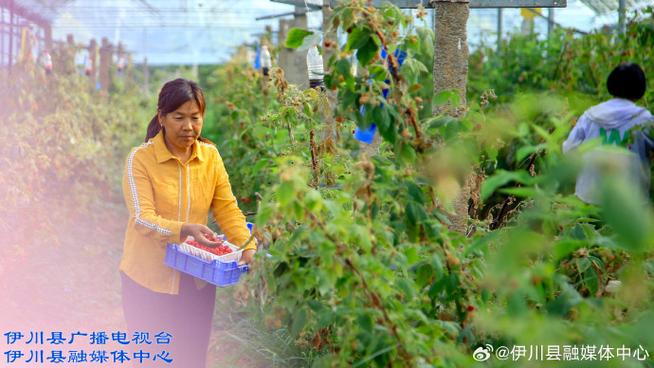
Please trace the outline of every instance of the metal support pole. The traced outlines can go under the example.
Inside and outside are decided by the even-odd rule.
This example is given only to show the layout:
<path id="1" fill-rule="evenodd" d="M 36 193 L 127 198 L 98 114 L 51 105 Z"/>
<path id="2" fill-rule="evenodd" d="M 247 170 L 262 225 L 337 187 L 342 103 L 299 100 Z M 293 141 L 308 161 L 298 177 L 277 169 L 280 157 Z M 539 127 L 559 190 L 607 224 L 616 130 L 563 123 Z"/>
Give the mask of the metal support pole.
<path id="1" fill-rule="evenodd" d="M 48 52 L 52 52 L 53 43 L 52 34 L 52 28 L 51 24 L 47 24 L 43 26 L 44 36 L 44 40 L 45 48 Z"/>
<path id="2" fill-rule="evenodd" d="M 9 19 L 9 32 L 8 65 L 9 70 L 11 71 L 12 67 L 13 59 L 13 52 L 14 24 L 13 1 L 14 0 L 10 1 L 9 1 L 8 5 Z"/>
<path id="3" fill-rule="evenodd" d="M 5 37 L 5 12 L 4 7 L 0 7 L 0 61 L 0 66 L 4 66 L 5 54 L 5 41 L 4 43 Z"/>
<path id="4" fill-rule="evenodd" d="M 548 11 L 548 19 L 547 36 L 548 40 L 550 39 L 551 35 L 554 25 L 554 19 L 555 13 L 554 15 L 555 10 L 553 8 L 549 8 Z"/>
<path id="5" fill-rule="evenodd" d="M 503 28 L 503 9 L 498 7 L 497 12 L 498 10 L 497 19 L 497 51 L 498 53 L 501 51 L 501 47 Z"/>
<path id="6" fill-rule="evenodd" d="M 323 0 L 322 18 L 323 16 L 322 22 L 323 40 L 333 43 L 330 47 L 323 47 L 323 60 L 324 70 L 327 74 L 330 72 L 329 65 L 329 60 L 334 53 L 338 43 L 338 39 L 337 30 L 330 26 L 330 22 L 333 12 L 329 0 Z M 325 124 L 325 129 L 322 138 L 324 142 L 328 141 L 337 142 L 339 139 L 339 133 L 332 109 L 326 108 L 323 117 Z M 337 97 L 335 91 L 328 90 L 325 92 L 329 103 L 330 107 L 337 105 Z"/>
<path id="7" fill-rule="evenodd" d="M 295 11 L 291 12 L 289 12 L 277 14 L 263 16 L 255 18 L 255 20 L 260 21 L 258 20 L 263 20 L 279 18 L 287 16 L 295 15 Z"/>
<path id="8" fill-rule="evenodd" d="M 619 16 L 619 30 L 620 34 L 625 34 L 626 32 L 626 0 L 619 0 L 619 10 L 618 8 Z"/>
<path id="9" fill-rule="evenodd" d="M 429 21 L 430 19 L 429 25 L 430 29 L 435 30 L 435 10 L 432 8 L 431 8 L 427 10 L 429 15 Z"/>
<path id="10" fill-rule="evenodd" d="M 149 95 L 150 88 L 149 84 L 150 74 L 149 72 L 148 61 L 147 57 L 145 57 L 143 63 L 144 86 L 144 92 L 148 97 Z"/>

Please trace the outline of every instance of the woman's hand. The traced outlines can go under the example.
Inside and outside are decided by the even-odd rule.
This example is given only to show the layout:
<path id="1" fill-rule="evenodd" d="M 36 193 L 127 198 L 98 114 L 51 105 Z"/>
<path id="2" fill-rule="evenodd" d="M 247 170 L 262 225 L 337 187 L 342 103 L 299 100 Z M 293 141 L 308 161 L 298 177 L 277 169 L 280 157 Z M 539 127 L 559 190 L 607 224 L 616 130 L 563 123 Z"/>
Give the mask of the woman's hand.
<path id="1" fill-rule="evenodd" d="M 189 235 L 193 237 L 197 242 L 205 246 L 210 247 L 217 247 L 220 243 L 209 240 L 208 236 L 213 235 L 213 231 L 208 227 L 202 224 L 186 223 L 182 225 L 181 232 L 181 238 L 184 242 Z"/>
<path id="2" fill-rule="evenodd" d="M 252 249 L 248 249 L 243 251 L 240 261 L 239 260 L 239 265 L 244 264 L 248 264 L 252 262 L 254 255 L 256 252 L 256 250 Z"/>

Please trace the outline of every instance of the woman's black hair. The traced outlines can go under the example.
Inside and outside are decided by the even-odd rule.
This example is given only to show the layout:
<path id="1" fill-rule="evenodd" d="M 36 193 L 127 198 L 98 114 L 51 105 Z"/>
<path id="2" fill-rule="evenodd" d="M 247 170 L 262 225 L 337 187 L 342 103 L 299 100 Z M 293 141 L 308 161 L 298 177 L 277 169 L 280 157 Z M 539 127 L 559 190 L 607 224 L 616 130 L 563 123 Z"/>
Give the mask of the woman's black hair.
<path id="1" fill-rule="evenodd" d="M 159 122 L 158 116 L 159 112 L 163 115 L 173 112 L 186 102 L 195 100 L 202 115 L 204 115 L 206 105 L 204 95 L 202 90 L 196 82 L 181 78 L 173 80 L 166 82 L 162 88 L 158 97 L 157 112 L 148 125 L 145 138 L 145 142 L 157 135 L 162 128 Z M 207 139 L 200 137 L 200 141 L 211 142 Z"/>
<path id="2" fill-rule="evenodd" d="M 647 87 L 647 82 L 645 74 L 642 68 L 637 63 L 622 63 L 613 70 L 608 77 L 607 82 L 607 86 L 609 93 L 615 97 L 627 99 L 634 101 L 641 99 L 645 94 Z"/>

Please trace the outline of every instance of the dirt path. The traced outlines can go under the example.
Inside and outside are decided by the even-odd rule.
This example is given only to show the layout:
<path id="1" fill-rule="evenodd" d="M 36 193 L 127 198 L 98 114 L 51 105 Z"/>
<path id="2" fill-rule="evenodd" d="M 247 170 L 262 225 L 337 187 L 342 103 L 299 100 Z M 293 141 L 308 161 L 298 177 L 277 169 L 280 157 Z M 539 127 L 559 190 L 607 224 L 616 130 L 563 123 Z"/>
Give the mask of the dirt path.
<path id="1" fill-rule="evenodd" d="M 51 331 L 61 331 L 65 337 L 76 331 L 88 333 L 95 331 L 106 331 L 111 340 L 111 332 L 126 332 L 122 311 L 118 267 L 121 255 L 127 211 L 121 203 L 106 202 L 93 205 L 83 211 L 64 204 L 40 203 L 38 207 L 15 209 L 10 217 L 6 211 L 1 222 L 5 225 L 4 244 L 0 249 L 0 289 L 2 293 L 2 311 L 0 317 L 0 327 L 3 335 L 11 331 L 20 331 L 29 339 L 30 332 L 44 331 L 47 340 Z M 219 292 L 221 299 L 217 305 L 232 305 L 231 312 L 226 314 L 217 307 L 209 357 L 211 364 L 207 367 L 271 367 L 259 357 L 250 355 L 245 343 L 231 332 L 226 333 L 234 322 L 234 318 L 247 318 L 230 299 L 231 293 Z M 7 336 L 0 336 L 0 348 L 3 353 L 12 348 L 19 348 L 15 345 L 9 346 Z M 104 348 L 111 351 L 122 347 L 110 342 Z M 8 363 L 5 356 L 0 356 L 1 363 Z M 30 346 L 23 345 L 21 349 L 29 351 Z M 66 353 L 69 347 L 61 347 Z M 60 367 L 61 363 L 50 365 Z M 101 363 L 93 366 L 106 366 Z"/>
<path id="2" fill-rule="evenodd" d="M 75 213 L 70 209 L 58 207 L 51 203 L 41 203 L 38 208 L 26 208 L 16 211 L 8 246 L 1 249 L 2 269 L 1 287 L 7 297 L 7 303 L 2 315 L 2 326 L 13 325 L 42 328 L 47 326 L 82 330 L 92 328 L 117 329 L 124 328 L 120 306 L 120 281 L 116 272 L 120 256 L 124 227 L 119 220 L 123 214 L 120 206 L 109 204 L 97 205 L 83 213 Z"/>

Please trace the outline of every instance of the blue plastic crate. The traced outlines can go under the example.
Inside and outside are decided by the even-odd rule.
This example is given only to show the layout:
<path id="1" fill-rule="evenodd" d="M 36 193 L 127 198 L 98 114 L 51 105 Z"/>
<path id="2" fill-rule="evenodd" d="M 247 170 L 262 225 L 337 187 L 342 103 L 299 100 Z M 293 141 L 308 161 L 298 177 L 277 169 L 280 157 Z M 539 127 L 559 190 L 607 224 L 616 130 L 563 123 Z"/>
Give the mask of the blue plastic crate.
<path id="1" fill-rule="evenodd" d="M 211 261 L 206 261 L 196 256 L 180 251 L 177 244 L 168 243 L 166 253 L 165 264 L 181 272 L 183 272 L 210 283 L 219 287 L 224 287 L 236 284 L 239 280 L 241 275 L 249 270 L 248 265 L 238 265 L 236 261 L 230 262 L 221 262 L 217 260 Z"/>

